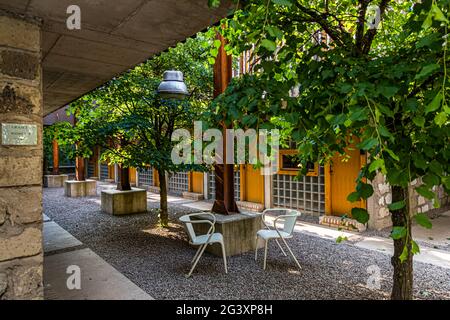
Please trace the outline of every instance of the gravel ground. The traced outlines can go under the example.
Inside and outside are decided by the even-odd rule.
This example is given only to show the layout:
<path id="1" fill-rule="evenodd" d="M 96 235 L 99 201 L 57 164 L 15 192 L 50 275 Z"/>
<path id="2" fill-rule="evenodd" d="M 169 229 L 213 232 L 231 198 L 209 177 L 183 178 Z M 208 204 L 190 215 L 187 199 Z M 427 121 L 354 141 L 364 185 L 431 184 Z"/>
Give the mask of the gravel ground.
<path id="1" fill-rule="evenodd" d="M 158 203 L 148 202 L 149 213 L 120 217 L 113 217 L 100 211 L 100 198 L 94 197 L 81 199 L 65 198 L 62 189 L 44 189 L 44 213 L 72 234 L 153 297 L 157 299 L 388 299 L 391 286 L 392 271 L 389 255 L 355 247 L 350 243 L 337 244 L 333 241 L 298 233 L 289 242 L 302 267 L 301 271 L 297 270 L 294 263 L 282 255 L 274 242 L 269 245 L 267 271 L 262 271 L 262 258 L 256 263 L 253 258 L 253 252 L 229 258 L 229 275 L 224 274 L 222 259 L 205 253 L 191 278 L 187 279 L 183 275 L 188 272 L 195 250 L 189 247 L 182 227 L 176 222 L 175 217 L 193 211 L 179 205 L 169 203 L 169 209 L 172 220 L 169 230 L 159 229 L 156 224 Z M 450 270 L 423 263 L 415 262 L 415 297 L 419 299 L 450 299 Z M 381 288 L 377 290 L 365 287 L 370 275 L 366 269 L 373 264 L 380 268 Z"/>

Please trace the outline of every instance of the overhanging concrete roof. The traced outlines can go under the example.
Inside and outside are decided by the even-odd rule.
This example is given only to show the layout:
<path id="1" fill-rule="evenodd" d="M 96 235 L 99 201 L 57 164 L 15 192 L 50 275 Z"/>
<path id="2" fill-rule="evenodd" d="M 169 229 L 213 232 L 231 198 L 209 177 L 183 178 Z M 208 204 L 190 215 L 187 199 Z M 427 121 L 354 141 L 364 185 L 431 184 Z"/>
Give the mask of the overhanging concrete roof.
<path id="1" fill-rule="evenodd" d="M 231 1 L 225 1 L 219 9 L 210 9 L 207 4 L 208 0 L 0 0 L 0 9 L 41 18 L 43 22 L 42 45 L 44 109 L 44 116 L 97 87 L 118 74 L 206 28 L 226 16 L 231 6 Z M 81 30 L 69 30 L 66 26 L 66 19 L 70 16 L 66 12 L 68 5 L 77 4 L 81 10 Z"/>

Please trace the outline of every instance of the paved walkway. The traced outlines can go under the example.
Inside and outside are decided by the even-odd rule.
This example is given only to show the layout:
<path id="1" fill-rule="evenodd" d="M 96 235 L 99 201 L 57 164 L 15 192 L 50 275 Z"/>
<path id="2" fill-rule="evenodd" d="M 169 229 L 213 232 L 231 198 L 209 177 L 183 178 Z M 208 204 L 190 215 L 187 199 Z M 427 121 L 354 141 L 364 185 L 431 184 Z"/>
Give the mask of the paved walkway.
<path id="1" fill-rule="evenodd" d="M 44 261 L 44 291 L 45 299 L 54 300 L 94 300 L 98 299 L 111 300 L 151 300 L 151 297 L 117 270 L 88 248 L 85 248 L 81 242 L 46 216 L 44 216 L 44 250 L 45 254 Z M 76 277 L 79 273 L 79 288 Z M 68 283 L 73 288 L 69 289 Z"/>

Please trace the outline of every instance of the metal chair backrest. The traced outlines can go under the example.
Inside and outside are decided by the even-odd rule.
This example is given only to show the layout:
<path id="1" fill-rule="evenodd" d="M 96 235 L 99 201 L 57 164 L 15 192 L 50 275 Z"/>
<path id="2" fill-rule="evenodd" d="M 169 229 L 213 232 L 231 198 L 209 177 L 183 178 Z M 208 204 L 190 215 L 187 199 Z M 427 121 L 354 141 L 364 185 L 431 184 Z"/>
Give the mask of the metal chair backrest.
<path id="1" fill-rule="evenodd" d="M 194 213 L 192 214 L 184 215 L 179 218 L 179 222 L 180 220 L 185 226 L 186 231 L 191 241 L 191 242 L 195 242 L 197 235 L 194 229 L 193 224 L 207 223 L 211 225 L 211 226 L 208 231 L 207 234 L 208 235 L 214 232 L 215 217 L 213 214 L 209 213 Z M 207 220 L 193 220 L 190 218 L 197 216 L 202 216 L 207 215 L 211 216 L 213 221 Z"/>
<path id="2" fill-rule="evenodd" d="M 265 215 L 269 212 L 274 212 L 279 214 L 275 216 L 274 225 L 275 226 L 278 221 L 282 222 L 283 224 L 282 231 L 287 233 L 287 234 L 291 235 L 294 229 L 296 223 L 297 217 L 298 217 L 302 214 L 298 211 L 293 209 L 275 208 L 271 208 L 273 209 L 267 209 L 263 211 L 263 221 L 267 228 L 268 227 L 266 223 L 265 222 Z"/>
<path id="3" fill-rule="evenodd" d="M 283 226 L 283 231 L 289 234 L 292 234 L 293 231 L 296 223 L 297 218 L 302 214 L 299 211 L 295 210 L 286 210 L 289 212 L 285 215 L 280 216 L 277 218 L 283 218 L 284 225 Z"/>

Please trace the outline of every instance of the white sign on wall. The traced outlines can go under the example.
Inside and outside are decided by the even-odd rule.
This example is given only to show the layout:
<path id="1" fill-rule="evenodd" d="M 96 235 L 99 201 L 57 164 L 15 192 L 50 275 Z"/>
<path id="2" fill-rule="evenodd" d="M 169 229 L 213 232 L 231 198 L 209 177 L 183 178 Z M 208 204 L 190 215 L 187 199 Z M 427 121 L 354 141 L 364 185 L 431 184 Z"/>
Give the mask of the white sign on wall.
<path id="1" fill-rule="evenodd" d="M 30 124 L 1 123 L 1 145 L 37 145 L 37 125 Z"/>

